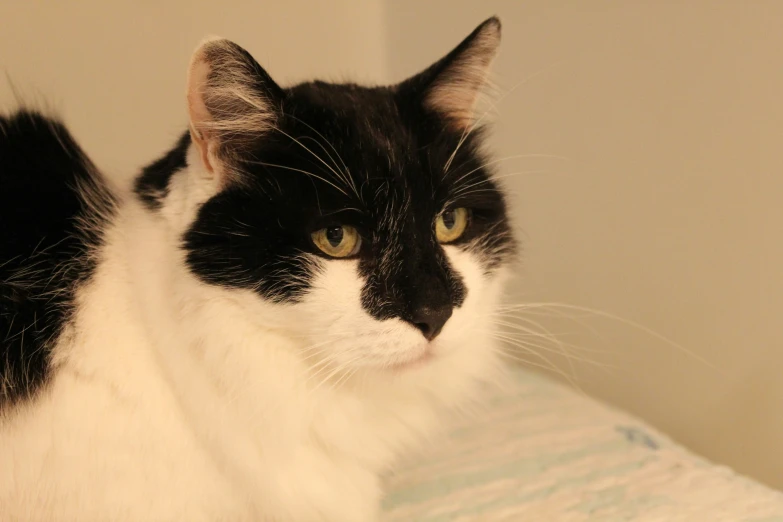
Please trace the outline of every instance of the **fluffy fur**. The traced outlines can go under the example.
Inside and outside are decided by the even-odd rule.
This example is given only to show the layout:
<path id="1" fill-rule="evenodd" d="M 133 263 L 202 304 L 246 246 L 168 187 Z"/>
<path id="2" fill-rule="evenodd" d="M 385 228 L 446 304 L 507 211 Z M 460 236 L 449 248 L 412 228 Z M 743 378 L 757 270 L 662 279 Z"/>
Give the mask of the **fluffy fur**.
<path id="1" fill-rule="evenodd" d="M 480 154 L 481 133 L 466 119 L 499 42 L 500 22 L 490 18 L 443 60 L 415 77 L 392 87 L 365 87 L 314 82 L 283 89 L 244 50 L 227 40 L 208 40 L 195 52 L 188 79 L 189 130 L 167 154 L 144 169 L 127 196 L 112 196 L 62 125 L 29 112 L 0 119 L 2 162 L 0 194 L 16 193 L 0 211 L 5 225 L 36 215 L 39 226 L 21 222 L 3 236 L 0 336 L 4 362 L 0 422 L 0 519 L 26 521 L 302 521 L 367 522 L 377 519 L 382 477 L 401 453 L 436 435 L 447 413 L 478 397 L 481 387 L 496 380 L 501 368 L 489 333 L 514 247 L 502 198 Z M 311 243 L 310 231 L 347 224 L 360 231 L 363 245 L 354 257 L 332 260 Z M 457 206 L 471 209 L 471 222 L 462 238 L 445 246 L 437 242 L 432 225 L 441 213 Z"/>

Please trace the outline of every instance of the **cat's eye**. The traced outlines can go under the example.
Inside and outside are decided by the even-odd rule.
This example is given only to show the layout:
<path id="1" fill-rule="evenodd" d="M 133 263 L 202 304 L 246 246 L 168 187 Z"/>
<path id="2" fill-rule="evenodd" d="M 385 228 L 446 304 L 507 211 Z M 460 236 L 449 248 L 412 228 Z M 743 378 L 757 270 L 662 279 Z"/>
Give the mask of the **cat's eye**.
<path id="1" fill-rule="evenodd" d="M 468 209 L 460 207 L 444 211 L 437 217 L 435 225 L 437 240 L 442 243 L 449 243 L 457 240 L 463 235 L 467 227 L 469 219 L 469 213 Z"/>
<path id="2" fill-rule="evenodd" d="M 311 236 L 314 244 L 323 252 L 331 257 L 340 258 L 350 257 L 357 254 L 361 246 L 361 237 L 358 232 L 354 227 L 347 225 L 340 225 L 323 228 L 312 233 Z"/>

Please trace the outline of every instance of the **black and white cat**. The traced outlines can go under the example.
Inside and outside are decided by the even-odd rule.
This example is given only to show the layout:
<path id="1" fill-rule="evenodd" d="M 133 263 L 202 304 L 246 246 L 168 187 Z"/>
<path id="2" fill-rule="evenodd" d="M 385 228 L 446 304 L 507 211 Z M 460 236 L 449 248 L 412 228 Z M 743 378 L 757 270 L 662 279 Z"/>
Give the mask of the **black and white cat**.
<path id="1" fill-rule="evenodd" d="M 368 522 L 379 518 L 380 477 L 402 452 L 436 433 L 445 413 L 463 405 L 502 373 L 498 348 L 492 339 L 493 320 L 515 248 L 503 195 L 486 167 L 475 104 L 500 40 L 500 22 L 494 17 L 483 23 L 448 55 L 418 75 L 389 88 L 312 82 L 281 89 L 245 50 L 228 40 L 208 39 L 195 52 L 186 82 L 190 128 L 167 154 L 143 170 L 127 194 L 110 188 L 60 123 L 30 111 L 20 111 L 0 119 L 0 521 L 315 521 Z"/>

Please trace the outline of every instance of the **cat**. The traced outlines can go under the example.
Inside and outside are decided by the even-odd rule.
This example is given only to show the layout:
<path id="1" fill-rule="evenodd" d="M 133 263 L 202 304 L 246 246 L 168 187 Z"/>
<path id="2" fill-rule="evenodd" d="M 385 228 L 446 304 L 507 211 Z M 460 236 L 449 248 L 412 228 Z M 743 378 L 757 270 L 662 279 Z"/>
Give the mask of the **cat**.
<path id="1" fill-rule="evenodd" d="M 127 189 L 109 185 L 59 120 L 22 107 L 0 119 L 0 521 L 318 521 L 367 522 L 381 519 L 382 477 L 405 452 L 439 436 L 449 413 L 463 407 L 504 373 L 493 322 L 517 249 L 503 192 L 488 170 L 480 115 L 475 108 L 500 42 L 501 23 L 494 16 L 480 25 L 450 53 L 420 73 L 393 86 L 372 87 L 314 81 L 283 88 L 241 47 L 225 39 L 209 38 L 194 51 L 187 77 L 188 129 L 166 154 L 146 167 Z"/>

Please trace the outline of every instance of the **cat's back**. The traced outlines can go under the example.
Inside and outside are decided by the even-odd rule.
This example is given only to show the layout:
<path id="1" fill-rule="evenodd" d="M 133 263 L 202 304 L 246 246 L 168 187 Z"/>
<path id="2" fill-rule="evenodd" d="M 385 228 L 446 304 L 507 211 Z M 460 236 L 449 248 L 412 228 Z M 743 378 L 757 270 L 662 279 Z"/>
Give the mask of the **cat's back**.
<path id="1" fill-rule="evenodd" d="M 23 110 L 0 116 L 0 411 L 19 400 L 31 396 L 45 384 L 49 375 L 51 349 L 71 311 L 74 287 L 89 277 L 95 265 L 88 251 L 100 241 L 101 226 L 113 205 L 113 198 L 95 168 L 63 124 L 38 112 Z"/>

